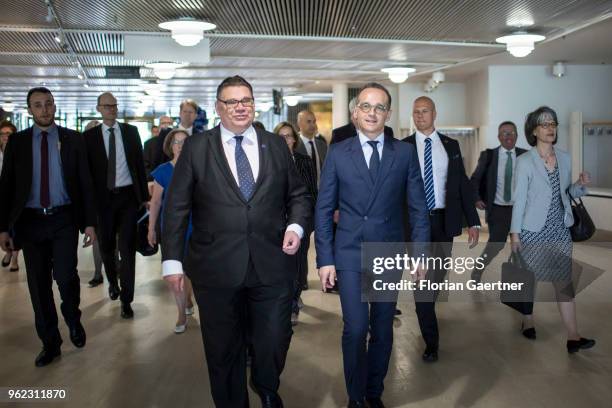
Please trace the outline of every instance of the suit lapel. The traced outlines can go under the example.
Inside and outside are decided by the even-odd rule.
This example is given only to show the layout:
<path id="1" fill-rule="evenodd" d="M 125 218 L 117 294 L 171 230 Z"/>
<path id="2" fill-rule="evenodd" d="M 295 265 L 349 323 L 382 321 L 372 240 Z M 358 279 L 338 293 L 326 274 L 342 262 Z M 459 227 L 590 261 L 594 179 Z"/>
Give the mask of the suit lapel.
<path id="1" fill-rule="evenodd" d="M 269 142 L 265 134 L 256 130 L 256 134 L 257 138 L 256 143 L 258 144 L 259 156 L 259 171 L 257 179 L 255 180 L 255 184 L 251 198 L 252 199 L 255 195 L 262 183 L 265 176 L 266 170 L 265 172 L 268 156 L 268 152 L 270 148 Z"/>
<path id="2" fill-rule="evenodd" d="M 366 183 L 371 192 L 373 190 L 374 186 L 368 169 L 360 142 L 359 137 L 354 137 L 350 145 L 351 153 L 351 158 L 356 169 L 358 173 Z"/>
<path id="3" fill-rule="evenodd" d="M 58 148 L 60 155 L 60 163 L 62 167 L 63 172 L 64 176 L 67 172 L 64 166 L 68 161 L 69 152 L 68 145 L 70 141 L 65 132 L 63 127 L 58 127 L 58 142 L 59 140 Z"/>
<path id="4" fill-rule="evenodd" d="M 26 201 L 23 203 L 27 202 L 30 193 L 32 188 L 33 170 L 33 127 L 29 127 L 27 131 L 26 136 L 26 141 L 24 147 L 23 157 L 25 161 L 23 165 L 24 178 L 23 178 L 28 185 L 26 189 L 23 190 L 27 192 Z"/>
<path id="5" fill-rule="evenodd" d="M 369 211 L 369 209 L 374 202 L 382 185 L 387 178 L 387 176 L 391 169 L 395 158 L 395 151 L 392 140 L 391 136 L 385 136 L 384 140 L 384 144 L 380 167 L 378 173 L 376 182 L 374 186 L 373 192 L 370 196 L 369 202 L 367 207 Z"/>
<path id="6" fill-rule="evenodd" d="M 548 172 L 544 164 L 544 161 L 540 158 L 536 148 L 533 148 L 530 152 L 532 157 L 531 158 L 535 167 L 547 184 L 550 185 L 550 181 L 548 176 Z"/>
<path id="7" fill-rule="evenodd" d="M 218 165 L 228 184 L 232 189 L 241 201 L 246 202 L 232 173 L 223 148 L 222 144 L 220 128 L 219 125 L 212 130 L 213 134 L 209 138 L 210 143 L 214 157 Z"/>

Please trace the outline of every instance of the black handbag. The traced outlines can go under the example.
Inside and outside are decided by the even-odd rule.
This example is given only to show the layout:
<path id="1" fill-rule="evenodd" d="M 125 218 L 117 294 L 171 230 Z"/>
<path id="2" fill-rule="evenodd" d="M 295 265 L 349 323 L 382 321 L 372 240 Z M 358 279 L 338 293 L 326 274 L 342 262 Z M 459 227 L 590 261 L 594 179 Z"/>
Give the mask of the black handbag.
<path id="1" fill-rule="evenodd" d="M 500 299 L 502 303 L 524 315 L 531 315 L 533 312 L 533 305 L 535 290 L 535 279 L 533 274 L 526 266 L 522 257 L 519 252 L 512 252 L 507 262 L 502 264 L 501 279 L 503 283 L 511 283 L 522 284 L 521 290 L 500 290 Z"/>
<path id="2" fill-rule="evenodd" d="M 136 250 L 143 256 L 150 256 L 155 255 L 158 251 L 159 246 L 157 243 L 153 246 L 150 246 L 148 242 L 149 212 L 143 207 L 139 212 L 139 217 L 137 223 L 137 246 Z"/>
<path id="3" fill-rule="evenodd" d="M 582 198 L 578 198 L 578 202 L 570 193 L 569 195 L 572 202 L 571 208 L 574 220 L 574 224 L 570 228 L 571 237 L 574 242 L 579 242 L 588 240 L 595 234 L 595 226 L 592 220 L 581 199 Z"/>

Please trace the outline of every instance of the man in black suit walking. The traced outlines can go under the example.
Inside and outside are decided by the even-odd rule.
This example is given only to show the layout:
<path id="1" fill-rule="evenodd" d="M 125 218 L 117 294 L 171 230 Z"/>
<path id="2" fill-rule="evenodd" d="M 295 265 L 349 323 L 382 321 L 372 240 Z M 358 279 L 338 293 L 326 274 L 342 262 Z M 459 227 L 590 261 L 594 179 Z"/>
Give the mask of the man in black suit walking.
<path id="1" fill-rule="evenodd" d="M 70 339 L 76 347 L 84 347 L 86 340 L 86 334 L 80 322 L 80 283 L 77 271 L 77 253 L 79 229 L 85 234 L 84 247 L 92 245 L 95 239 L 95 222 L 94 199 L 83 138 L 78 132 L 55 125 L 54 120 L 56 107 L 52 93 L 46 87 L 32 88 L 27 95 L 28 111 L 32 116 L 35 125 L 12 136 L 6 148 L 0 184 L 0 245 L 6 250 L 16 246 L 23 249 L 29 291 L 34 311 L 36 331 L 43 344 L 43 349 L 34 362 L 39 367 L 47 365 L 60 355 L 62 341 L 58 328 L 58 318 L 53 297 L 52 283 L 55 278 L 62 299 L 61 310 L 69 329 Z M 13 240 L 9 235 L 10 230 L 15 231 Z"/>
<path id="2" fill-rule="evenodd" d="M 291 256 L 297 252 L 304 229 L 311 222 L 312 204 L 284 140 L 274 134 L 252 128 L 255 108 L 251 84 L 241 77 L 236 76 L 225 79 L 217 88 L 216 110 L 222 122 L 217 127 L 186 139 L 168 191 L 164 210 L 162 255 L 164 277 L 174 285 L 183 286 L 183 269 L 191 280 L 200 311 L 201 327 L 213 398 L 217 407 L 248 407 L 246 372 L 246 336 L 248 330 L 253 353 L 251 367 L 252 384 L 261 398 L 263 407 L 283 407 L 277 391 L 292 333 L 290 320 L 296 264 Z M 191 213 L 194 232 L 185 250 L 185 236 Z"/>
<path id="3" fill-rule="evenodd" d="M 478 242 L 480 224 L 478 215 L 474 204 L 472 187 L 466 175 L 460 148 L 458 142 L 436 131 L 434 123 L 436 116 L 435 104 L 429 97 L 421 96 L 414 101 L 412 115 L 417 131 L 403 140 L 416 146 L 423 178 L 431 227 L 431 257 L 451 257 L 453 237 L 461 235 L 463 217 L 467 218 L 469 241 L 473 248 Z M 422 360 L 434 363 L 438 358 L 439 336 L 435 304 L 438 293 L 430 291 L 415 292 L 416 310 L 422 335 L 426 345 Z M 426 279 L 437 282 L 442 282 L 447 274 L 447 270 L 434 268 L 428 271 Z"/>
<path id="4" fill-rule="evenodd" d="M 97 207 L 99 244 L 109 285 L 109 295 L 112 301 L 120 297 L 121 303 L 121 316 L 126 319 L 134 317 L 131 305 L 134 295 L 137 216 L 139 208 L 149 200 L 141 140 L 137 128 L 131 125 L 116 122 L 118 109 L 117 101 L 113 95 L 107 92 L 98 96 L 97 109 L 102 115 L 103 123 L 89 130 L 84 134 Z M 118 240 L 120 260 L 119 288 L 117 274 L 117 267 L 114 255 Z"/>
<path id="5" fill-rule="evenodd" d="M 515 178 L 516 158 L 527 150 L 515 147 L 517 139 L 517 129 L 515 124 L 509 120 L 500 124 L 498 128 L 498 138 L 501 145 L 494 149 L 487 149 L 481 152 L 476 169 L 470 179 L 476 196 L 475 201 L 478 208 L 485 211 L 485 217 L 489 227 L 489 239 L 481 257 L 486 267 L 503 248 L 509 234 L 514 200 L 512 194 Z M 480 282 L 484 269 L 473 269 L 471 279 Z"/>

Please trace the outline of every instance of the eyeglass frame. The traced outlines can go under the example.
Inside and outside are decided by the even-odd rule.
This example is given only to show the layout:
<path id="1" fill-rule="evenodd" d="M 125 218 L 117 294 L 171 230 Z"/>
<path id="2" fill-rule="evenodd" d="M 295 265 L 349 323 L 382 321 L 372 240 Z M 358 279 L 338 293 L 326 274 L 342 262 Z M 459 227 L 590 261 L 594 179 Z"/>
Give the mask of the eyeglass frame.
<path id="1" fill-rule="evenodd" d="M 367 102 L 363 102 L 355 106 L 362 112 L 368 114 L 374 110 L 375 113 L 381 115 L 387 113 L 390 109 L 386 106 L 381 104 L 373 105 L 372 105 Z M 364 107 L 369 105 L 369 109 L 365 110 Z"/>
<path id="2" fill-rule="evenodd" d="M 255 99 L 251 97 L 246 97 L 239 100 L 233 99 L 223 100 L 217 97 L 217 101 L 224 103 L 227 108 L 229 108 L 233 109 L 237 108 L 239 103 L 240 104 L 246 108 L 253 108 L 255 105 Z M 249 104 L 245 104 L 245 100 L 250 101 Z"/>
<path id="3" fill-rule="evenodd" d="M 553 129 L 557 129 L 559 125 L 559 123 L 555 122 L 544 122 L 546 123 L 541 123 L 536 126 L 541 127 L 546 130 L 550 128 Z"/>

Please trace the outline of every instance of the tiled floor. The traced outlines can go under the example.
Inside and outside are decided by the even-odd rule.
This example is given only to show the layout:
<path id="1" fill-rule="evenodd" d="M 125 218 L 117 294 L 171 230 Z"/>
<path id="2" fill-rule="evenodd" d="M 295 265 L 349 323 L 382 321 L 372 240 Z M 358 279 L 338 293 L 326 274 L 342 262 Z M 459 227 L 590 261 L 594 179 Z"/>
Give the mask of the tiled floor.
<path id="1" fill-rule="evenodd" d="M 565 335 L 555 303 L 536 304 L 537 341 L 531 343 L 519 334 L 519 316 L 498 302 L 451 302 L 438 304 L 441 333 L 440 361 L 431 365 L 421 362 L 422 344 L 413 305 L 408 303 L 400 305 L 403 313 L 395 322 L 395 343 L 383 401 L 390 407 L 612 407 L 612 252 L 608 243 L 598 243 L 576 248 L 576 257 L 606 271 L 578 296 L 578 318 L 582 334 L 597 338 L 597 347 L 570 357 L 565 350 Z M 86 348 L 77 350 L 70 343 L 65 325 L 60 324 L 64 341 L 62 358 L 48 367 L 35 369 L 33 361 L 41 346 L 33 328 L 33 317 L 23 269 L 17 273 L 0 270 L 0 387 L 54 387 L 68 389 L 68 400 L 44 405 L 68 407 L 212 407 L 197 317 L 191 318 L 186 334 L 176 335 L 172 332 L 176 316 L 174 302 L 161 279 L 159 258 L 138 258 L 134 321 L 123 321 L 119 315 L 119 303 L 108 300 L 106 285 L 91 289 L 86 285 L 92 274 L 92 257 L 88 250 L 81 254 L 80 267 L 83 319 L 88 336 Z M 310 272 L 310 289 L 303 294 L 305 306 L 294 334 L 280 391 L 287 407 L 336 407 L 346 405 L 340 348 L 341 320 L 338 295 L 320 293 L 315 271 Z M 251 395 L 252 406 L 258 406 L 257 397 Z M 608 235 L 600 235 L 601 241 L 612 241 Z"/>

